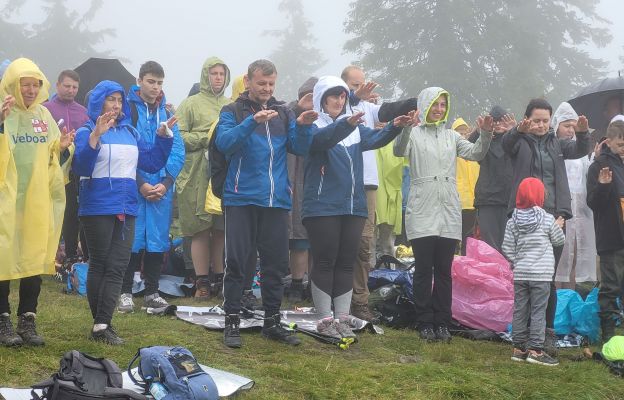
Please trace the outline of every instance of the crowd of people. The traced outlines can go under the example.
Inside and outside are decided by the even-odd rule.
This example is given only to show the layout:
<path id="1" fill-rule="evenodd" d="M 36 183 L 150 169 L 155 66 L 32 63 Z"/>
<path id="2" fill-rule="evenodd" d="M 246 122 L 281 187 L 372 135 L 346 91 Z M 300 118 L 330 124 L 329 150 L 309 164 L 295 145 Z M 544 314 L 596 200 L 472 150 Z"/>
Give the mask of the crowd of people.
<path id="1" fill-rule="evenodd" d="M 224 344 L 241 348 L 240 317 L 249 307 L 252 280 L 259 260 L 264 318 L 262 336 L 294 346 L 301 340 L 279 322 L 287 271 L 293 279 L 285 293 L 294 302 L 310 296 L 320 317 L 316 330 L 325 336 L 354 339 L 350 316 L 376 323 L 377 315 L 368 308 L 368 272 L 378 255 L 393 254 L 397 238 L 402 235 L 414 251 L 414 320 L 422 340 L 451 342 L 452 264 L 456 252 L 465 253 L 467 237 L 477 236 L 507 257 L 514 272 L 513 360 L 556 366 L 555 326 L 556 284 L 597 282 L 597 253 L 600 257 L 600 315 L 604 342 L 614 335 L 624 275 L 624 117 L 612 98 L 604 113 L 611 122 L 604 133 L 591 130 L 589 121 L 564 102 L 555 110 L 542 98 L 530 100 L 521 122 L 498 104 L 472 126 L 461 117 L 449 122 L 451 94 L 441 87 L 426 87 L 414 98 L 382 103 L 361 67 L 347 66 L 339 76 L 311 77 L 298 89 L 297 100 L 287 103 L 273 97 L 279 74 L 275 65 L 266 59 L 252 62 L 245 74 L 232 79 L 228 65 L 214 56 L 204 62 L 199 83 L 176 109 L 167 102 L 162 89 L 166 72 L 152 60 L 141 65 L 136 85 L 127 91 L 117 82 L 103 80 L 88 92 L 85 108 L 75 100 L 81 77 L 70 69 L 59 74 L 55 95 L 49 99 L 49 81 L 32 61 L 22 58 L 9 63 L 0 81 L 0 247 L 4 265 L 0 270 L 0 343 L 7 346 L 45 344 L 34 323 L 43 275 L 55 273 L 54 258 L 62 236 L 67 266 L 81 258 L 88 261 L 87 297 L 93 320 L 90 338 L 113 345 L 125 343 L 112 325 L 113 313 L 134 311 L 133 278 L 139 269 L 145 281 L 144 306 L 156 308 L 168 306 L 157 285 L 165 257 L 170 248 L 174 207 L 188 262 L 194 270 L 195 297 L 201 300 L 222 297 L 225 314 Z M 20 279 L 17 330 L 12 327 L 8 297 L 11 280 Z M 232 80 L 232 97 L 224 95 Z"/>

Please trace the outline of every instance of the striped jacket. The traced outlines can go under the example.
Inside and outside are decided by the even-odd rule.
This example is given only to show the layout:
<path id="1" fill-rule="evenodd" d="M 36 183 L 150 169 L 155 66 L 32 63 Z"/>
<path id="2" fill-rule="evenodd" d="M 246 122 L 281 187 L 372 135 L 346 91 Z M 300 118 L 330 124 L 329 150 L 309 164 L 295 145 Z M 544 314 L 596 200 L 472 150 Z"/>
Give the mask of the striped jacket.
<path id="1" fill-rule="evenodd" d="M 545 212 L 542 208 L 536 206 L 528 209 L 515 209 L 507 223 L 502 248 L 503 253 L 510 262 L 514 273 L 514 281 L 543 281 L 548 282 L 553 281 L 555 262 L 553 247 L 561 246 L 566 242 L 562 229 L 556 224 L 553 216 Z"/>

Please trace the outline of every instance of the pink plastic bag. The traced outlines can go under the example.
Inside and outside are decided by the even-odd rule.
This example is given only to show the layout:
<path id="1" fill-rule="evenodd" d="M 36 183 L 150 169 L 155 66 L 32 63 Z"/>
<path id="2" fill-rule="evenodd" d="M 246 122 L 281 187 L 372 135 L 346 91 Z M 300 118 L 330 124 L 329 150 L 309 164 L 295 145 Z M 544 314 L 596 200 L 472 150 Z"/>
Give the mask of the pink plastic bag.
<path id="1" fill-rule="evenodd" d="M 452 311 L 453 318 L 468 327 L 475 329 L 484 329 L 499 332 L 504 332 L 512 321 L 514 300 L 513 281 L 513 274 L 506 259 L 486 243 L 472 238 L 468 238 L 467 245 L 467 257 L 455 257 L 452 267 L 453 292 Z"/>

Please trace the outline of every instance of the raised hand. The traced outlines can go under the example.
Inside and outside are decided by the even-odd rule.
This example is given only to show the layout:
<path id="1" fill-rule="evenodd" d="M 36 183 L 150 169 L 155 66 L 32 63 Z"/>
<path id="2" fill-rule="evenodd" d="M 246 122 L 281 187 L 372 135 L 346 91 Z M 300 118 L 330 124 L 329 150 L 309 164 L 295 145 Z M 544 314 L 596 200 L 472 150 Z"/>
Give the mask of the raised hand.
<path id="1" fill-rule="evenodd" d="M 13 96 L 9 95 L 4 98 L 2 105 L 0 109 L 0 122 L 2 122 L 7 118 L 10 113 L 11 108 L 12 108 L 15 103 L 15 99 Z"/>
<path id="2" fill-rule="evenodd" d="M 268 121 L 278 116 L 278 112 L 274 110 L 262 110 L 258 112 L 253 116 L 253 117 L 256 122 L 260 124 Z"/>
<path id="3" fill-rule="evenodd" d="M 75 129 L 68 132 L 67 127 L 63 127 L 61 131 L 61 134 L 59 142 L 60 148 L 61 151 L 65 151 L 73 142 L 75 137 L 76 132 Z"/>
<path id="4" fill-rule="evenodd" d="M 347 118 L 347 122 L 352 126 L 354 127 L 365 122 L 362 117 L 366 114 L 363 112 L 358 112 Z"/>
<path id="5" fill-rule="evenodd" d="M 517 124 L 514 114 L 505 114 L 502 118 L 500 122 L 501 127 L 506 131 L 508 131 L 515 127 Z"/>
<path id="6" fill-rule="evenodd" d="M 399 127 L 406 127 L 411 125 L 413 120 L 411 116 L 407 115 L 397 116 L 393 121 L 393 125 Z"/>
<path id="7" fill-rule="evenodd" d="M 556 224 L 562 229 L 564 228 L 565 224 L 565 219 L 563 217 L 559 216 L 555 221 Z"/>
<path id="8" fill-rule="evenodd" d="M 601 169 L 599 173 L 598 180 L 600 184 L 610 184 L 612 181 L 612 176 L 613 174 L 611 170 L 607 167 Z"/>
<path id="9" fill-rule="evenodd" d="M 298 101 L 298 106 L 303 110 L 312 110 L 313 108 L 313 93 L 309 93 L 305 95 Z"/>
<path id="10" fill-rule="evenodd" d="M 598 158 L 600 155 L 602 150 L 602 146 L 607 143 L 607 139 L 606 139 L 601 142 L 596 144 L 594 148 L 594 159 Z"/>
<path id="11" fill-rule="evenodd" d="M 589 128 L 589 125 L 588 120 L 584 115 L 580 115 L 577 124 L 575 128 L 575 132 L 588 132 Z"/>
<path id="12" fill-rule="evenodd" d="M 300 114 L 296 121 L 298 125 L 311 125 L 318 117 L 318 113 L 312 110 L 308 110 Z"/>
<path id="13" fill-rule="evenodd" d="M 380 97 L 376 93 L 373 97 L 373 90 L 379 86 L 377 83 L 370 81 L 362 85 L 354 92 L 355 96 L 362 100 L 366 101 L 370 101 L 371 97 L 376 98 Z"/>
<path id="14" fill-rule="evenodd" d="M 176 116 L 174 115 L 166 121 L 166 124 L 161 124 L 157 130 L 157 135 L 161 136 L 162 137 L 170 137 L 166 129 L 171 130 L 178 120 Z M 165 127 L 166 125 L 167 129 Z"/>
<path id="15" fill-rule="evenodd" d="M 518 133 L 529 133 L 530 131 L 531 125 L 532 123 L 530 119 L 524 118 L 519 124 L 517 129 Z"/>
<path id="16" fill-rule="evenodd" d="M 476 121 L 476 123 L 480 131 L 483 131 L 492 132 L 494 127 L 493 117 L 489 115 L 488 115 L 484 117 L 483 116 L 479 116 Z"/>
<path id="17" fill-rule="evenodd" d="M 112 110 L 99 116 L 96 121 L 96 126 L 92 134 L 98 138 L 105 134 L 115 123 L 115 114 Z"/>
<path id="18" fill-rule="evenodd" d="M 417 109 L 408 112 L 408 115 L 411 119 L 411 126 L 416 127 L 421 123 L 419 116 L 420 116 L 420 111 L 421 110 Z"/>

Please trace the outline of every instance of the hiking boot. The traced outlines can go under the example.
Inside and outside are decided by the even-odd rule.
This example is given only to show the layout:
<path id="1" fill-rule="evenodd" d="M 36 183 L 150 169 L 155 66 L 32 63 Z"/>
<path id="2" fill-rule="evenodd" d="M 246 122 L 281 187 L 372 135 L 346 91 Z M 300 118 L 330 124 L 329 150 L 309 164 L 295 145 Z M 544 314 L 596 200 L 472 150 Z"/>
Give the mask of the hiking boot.
<path id="1" fill-rule="evenodd" d="M 350 322 L 347 320 L 336 320 L 336 329 L 343 339 L 344 338 L 357 340 L 357 336 L 356 335 L 353 331 Z"/>
<path id="2" fill-rule="evenodd" d="M 613 319 L 609 318 L 610 319 L 602 319 L 601 322 L 602 340 L 603 344 L 609 341 L 615 334 L 615 322 Z"/>
<path id="3" fill-rule="evenodd" d="M 169 306 L 169 303 L 157 293 L 153 293 L 155 294 L 144 296 L 144 306 L 148 308 L 164 308 Z"/>
<path id="4" fill-rule="evenodd" d="M 527 361 L 528 351 L 520 348 L 516 348 L 514 347 L 511 358 L 512 361 L 520 362 L 524 362 Z"/>
<path id="5" fill-rule="evenodd" d="M 435 334 L 436 340 L 446 343 L 450 343 L 451 341 L 451 335 L 448 329 L 445 325 L 439 325 L 435 331 Z"/>
<path id="6" fill-rule="evenodd" d="M 361 304 L 351 303 L 351 315 L 362 320 L 369 322 L 375 325 L 380 323 L 379 316 L 373 313 L 369 308 L 367 304 Z"/>
<path id="7" fill-rule="evenodd" d="M 15 332 L 8 313 L 4 313 L 0 315 L 0 345 L 9 347 L 22 345 L 23 341 L 21 337 L 17 334 Z"/>
<path id="8" fill-rule="evenodd" d="M 427 341 L 428 342 L 435 342 L 437 339 L 436 333 L 435 333 L 433 328 L 430 326 L 424 326 L 419 329 L 419 334 L 420 338 Z"/>
<path id="9" fill-rule="evenodd" d="M 549 366 L 556 366 L 560 364 L 557 359 L 548 355 L 545 351 L 537 350 L 529 350 L 526 360 L 529 363 L 542 365 Z"/>
<path id="10" fill-rule="evenodd" d="M 241 299 L 241 306 L 246 309 L 250 310 L 254 310 L 258 308 L 259 306 L 258 298 L 254 295 L 252 290 L 244 290 Z"/>
<path id="11" fill-rule="evenodd" d="M 290 287 L 287 289 L 287 293 L 286 297 L 288 302 L 293 303 L 301 303 L 304 299 L 304 295 L 305 289 L 303 283 L 291 283 Z"/>
<path id="12" fill-rule="evenodd" d="M 92 331 L 91 336 L 91 340 L 102 342 L 106 344 L 115 346 L 116 345 L 124 345 L 124 339 L 120 338 L 114 329 L 110 325 L 104 329 L 96 331 Z"/>
<path id="13" fill-rule="evenodd" d="M 211 295 L 210 290 L 210 283 L 208 279 L 204 278 L 199 278 L 196 282 L 196 290 L 195 295 L 194 297 L 199 300 L 206 300 L 210 299 Z"/>
<path id="14" fill-rule="evenodd" d="M 333 338 L 340 339 L 343 337 L 339 331 L 338 332 L 338 327 L 336 321 L 332 317 L 328 317 L 318 321 L 316 327 L 319 334 Z"/>
<path id="15" fill-rule="evenodd" d="M 225 316 L 224 340 L 224 344 L 228 347 L 233 348 L 240 348 L 242 345 L 239 326 L 240 324 L 240 318 L 238 314 L 230 314 Z"/>
<path id="16" fill-rule="evenodd" d="M 18 323 L 16 332 L 22 339 L 24 344 L 28 345 L 37 346 L 41 346 L 45 344 L 44 339 L 36 333 L 35 317 L 36 317 L 35 313 L 28 312 L 18 317 Z"/>
<path id="17" fill-rule="evenodd" d="M 122 293 L 119 299 L 119 303 L 117 309 L 119 313 L 133 313 L 134 310 L 134 306 L 133 297 L 131 293 Z"/>
<path id="18" fill-rule="evenodd" d="M 301 340 L 296 336 L 294 331 L 288 330 L 283 327 L 280 322 L 280 314 L 278 313 L 271 316 L 264 321 L 264 326 L 262 329 L 262 336 L 268 339 L 295 346 L 300 344 Z"/>
<path id="19" fill-rule="evenodd" d="M 555 358 L 558 356 L 557 337 L 554 329 L 546 328 L 545 338 L 544 343 L 544 350 L 551 358 Z"/>

